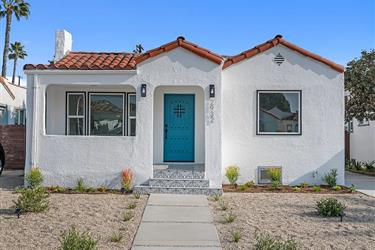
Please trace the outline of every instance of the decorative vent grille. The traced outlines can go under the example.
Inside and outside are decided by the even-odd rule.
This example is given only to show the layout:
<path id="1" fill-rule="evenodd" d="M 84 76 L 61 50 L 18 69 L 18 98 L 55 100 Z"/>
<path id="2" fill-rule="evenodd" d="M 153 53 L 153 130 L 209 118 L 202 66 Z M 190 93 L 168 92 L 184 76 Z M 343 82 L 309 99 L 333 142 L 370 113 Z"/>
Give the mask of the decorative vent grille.
<path id="1" fill-rule="evenodd" d="M 272 182 L 272 181 L 267 171 L 267 169 L 272 168 L 279 168 L 280 170 L 283 168 L 279 167 L 258 167 L 258 184 L 267 184 Z"/>
<path id="2" fill-rule="evenodd" d="M 273 61 L 279 66 L 285 61 L 285 58 L 279 53 L 274 57 Z"/>

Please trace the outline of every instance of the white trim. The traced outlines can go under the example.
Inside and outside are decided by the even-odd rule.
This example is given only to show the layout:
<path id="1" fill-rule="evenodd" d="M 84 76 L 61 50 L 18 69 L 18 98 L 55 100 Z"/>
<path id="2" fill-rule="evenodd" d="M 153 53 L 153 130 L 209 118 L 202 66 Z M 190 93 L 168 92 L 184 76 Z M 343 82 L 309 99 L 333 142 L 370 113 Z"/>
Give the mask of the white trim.
<path id="1" fill-rule="evenodd" d="M 67 100 L 66 101 L 66 135 L 69 136 L 76 136 L 70 134 L 70 119 L 75 119 L 73 118 L 79 119 L 83 119 L 83 134 L 81 135 L 86 135 L 86 93 L 84 92 L 67 92 L 66 95 Z M 83 114 L 81 115 L 70 115 L 69 112 L 69 96 L 72 95 L 81 95 L 79 96 L 83 97 Z"/>
<path id="2" fill-rule="evenodd" d="M 67 75 L 71 74 L 76 75 L 91 75 L 110 74 L 136 74 L 139 72 L 136 70 L 24 70 L 24 73 L 28 75 L 28 74 L 33 75 L 31 74 L 49 75 L 53 75 L 62 74 Z"/>
<path id="3" fill-rule="evenodd" d="M 136 115 L 132 116 L 130 114 L 130 96 L 134 96 L 135 98 L 135 102 L 136 100 L 136 93 L 131 93 L 127 94 L 127 108 L 126 106 L 127 110 L 127 136 L 131 136 L 131 122 L 129 121 L 133 120 L 136 120 Z M 135 136 L 136 136 L 136 133 L 135 131 L 135 135 L 132 135 Z M 135 104 L 136 106 L 136 101 Z"/>

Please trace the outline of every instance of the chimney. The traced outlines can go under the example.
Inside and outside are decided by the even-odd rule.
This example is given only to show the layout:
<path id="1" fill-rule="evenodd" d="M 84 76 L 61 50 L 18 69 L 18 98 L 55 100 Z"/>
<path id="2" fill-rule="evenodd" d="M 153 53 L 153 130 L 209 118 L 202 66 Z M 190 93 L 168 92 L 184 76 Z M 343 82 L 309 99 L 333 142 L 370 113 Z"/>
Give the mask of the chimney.
<path id="1" fill-rule="evenodd" d="M 58 30 L 56 31 L 55 40 L 55 49 L 54 62 L 58 61 L 63 58 L 66 54 L 72 50 L 72 36 L 68 31 L 64 30 Z"/>

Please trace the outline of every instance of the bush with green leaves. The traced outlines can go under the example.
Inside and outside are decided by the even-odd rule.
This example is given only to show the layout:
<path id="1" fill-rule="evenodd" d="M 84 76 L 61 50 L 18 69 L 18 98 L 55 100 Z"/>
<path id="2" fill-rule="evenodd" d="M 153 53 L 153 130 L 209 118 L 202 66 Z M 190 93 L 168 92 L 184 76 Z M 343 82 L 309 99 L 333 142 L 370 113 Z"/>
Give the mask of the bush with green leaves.
<path id="1" fill-rule="evenodd" d="M 331 188 L 336 191 L 341 191 L 342 189 L 342 187 L 338 185 L 335 186 Z"/>
<path id="2" fill-rule="evenodd" d="M 140 199 L 141 195 L 139 192 L 134 192 L 136 193 L 133 193 L 134 198 L 136 199 Z"/>
<path id="3" fill-rule="evenodd" d="M 235 185 L 237 182 L 238 178 L 240 175 L 240 168 L 238 166 L 234 165 L 233 165 L 226 168 L 226 172 L 225 175 L 230 183 L 230 184 Z"/>
<path id="4" fill-rule="evenodd" d="M 219 206 L 222 211 L 226 211 L 228 208 L 228 206 L 226 202 L 222 201 L 221 201 L 219 205 Z"/>
<path id="5" fill-rule="evenodd" d="M 88 232 L 85 232 L 81 233 L 74 228 L 76 227 L 71 227 L 69 230 L 63 233 L 60 239 L 60 245 L 59 250 L 93 250 L 97 249 L 97 242 L 99 241 L 96 241 L 92 238 Z"/>
<path id="6" fill-rule="evenodd" d="M 131 220 L 133 217 L 133 216 L 132 212 L 128 211 L 125 211 L 123 214 L 122 220 L 126 222 L 127 221 Z"/>
<path id="7" fill-rule="evenodd" d="M 127 209 L 135 209 L 137 205 L 136 203 L 131 203 L 130 204 L 129 203 L 127 207 L 129 208 Z"/>
<path id="8" fill-rule="evenodd" d="M 255 237 L 255 243 L 253 249 L 256 250 L 296 250 L 298 246 L 296 242 L 292 239 L 290 239 L 284 240 L 279 237 L 274 237 L 267 233 L 262 233 L 260 234 L 256 234 Z"/>
<path id="9" fill-rule="evenodd" d="M 273 187 L 271 188 L 275 190 L 280 188 L 281 187 L 281 183 L 278 181 L 272 181 L 271 186 Z"/>
<path id="10" fill-rule="evenodd" d="M 238 230 L 233 231 L 231 232 L 232 240 L 233 242 L 238 243 L 240 241 L 241 237 L 241 232 Z"/>
<path id="11" fill-rule="evenodd" d="M 120 242 L 123 237 L 120 233 L 116 234 L 116 233 L 112 235 L 110 239 L 111 242 Z"/>
<path id="12" fill-rule="evenodd" d="M 277 182 L 281 183 L 281 169 L 279 168 L 268 168 L 267 171 L 267 173 L 273 183 L 273 181 L 279 181 Z"/>
<path id="13" fill-rule="evenodd" d="M 30 188 L 24 189 L 20 191 L 21 195 L 18 197 L 17 201 L 13 201 L 15 205 L 15 207 L 21 209 L 22 212 L 42 212 L 48 209 L 49 206 L 48 195 L 43 187 L 36 187 L 34 188 Z"/>
<path id="14" fill-rule="evenodd" d="M 73 189 L 77 192 L 82 193 L 86 191 L 86 189 L 83 178 L 80 177 L 77 181 L 76 187 Z"/>
<path id="15" fill-rule="evenodd" d="M 249 181 L 244 184 L 247 188 L 253 188 L 255 186 L 255 182 L 253 181 Z"/>
<path id="16" fill-rule="evenodd" d="M 352 184 L 348 189 L 350 193 L 355 193 L 356 192 L 356 188 L 354 184 Z"/>
<path id="17" fill-rule="evenodd" d="M 308 188 L 310 185 L 309 183 L 305 182 L 304 182 L 300 184 L 300 187 L 304 189 Z"/>
<path id="18" fill-rule="evenodd" d="M 316 208 L 319 214 L 328 217 L 333 217 L 340 216 L 344 211 L 346 207 L 346 206 L 334 198 L 322 198 L 321 200 L 317 201 L 316 206 Z"/>
<path id="19" fill-rule="evenodd" d="M 321 187 L 319 186 L 314 186 L 313 189 L 314 192 L 321 192 Z"/>
<path id="20" fill-rule="evenodd" d="M 245 191 L 247 188 L 248 187 L 244 184 L 243 184 L 239 186 L 239 190 L 241 191 Z"/>
<path id="21" fill-rule="evenodd" d="M 333 187 L 337 185 L 337 175 L 338 177 L 337 169 L 331 169 L 330 172 L 327 173 L 323 178 L 323 180 L 329 185 L 327 186 Z"/>
<path id="22" fill-rule="evenodd" d="M 43 181 L 43 177 L 41 171 L 39 167 L 32 167 L 30 171 L 26 174 L 25 179 L 26 181 L 29 185 L 32 188 L 41 186 L 41 185 Z"/>
<path id="23" fill-rule="evenodd" d="M 212 196 L 212 200 L 215 201 L 219 201 L 220 200 L 220 196 L 216 194 Z"/>
<path id="24" fill-rule="evenodd" d="M 226 223 L 230 223 L 234 222 L 237 217 L 234 215 L 232 211 L 231 211 L 226 215 L 225 214 L 224 219 Z"/>

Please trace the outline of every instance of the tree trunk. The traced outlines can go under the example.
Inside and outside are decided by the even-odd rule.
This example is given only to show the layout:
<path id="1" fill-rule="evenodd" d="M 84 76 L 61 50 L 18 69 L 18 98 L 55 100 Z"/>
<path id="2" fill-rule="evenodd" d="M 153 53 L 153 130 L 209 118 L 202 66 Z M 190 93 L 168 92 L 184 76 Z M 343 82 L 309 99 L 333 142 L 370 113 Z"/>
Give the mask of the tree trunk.
<path id="1" fill-rule="evenodd" d="M 12 12 L 6 14 L 6 21 L 5 38 L 3 55 L 2 74 L 3 77 L 6 77 L 7 71 L 7 65 L 9 50 L 9 46 L 10 36 L 12 17 Z"/>
<path id="2" fill-rule="evenodd" d="M 16 71 L 17 57 L 14 58 L 13 72 L 12 79 L 12 83 L 15 84 Z"/>

